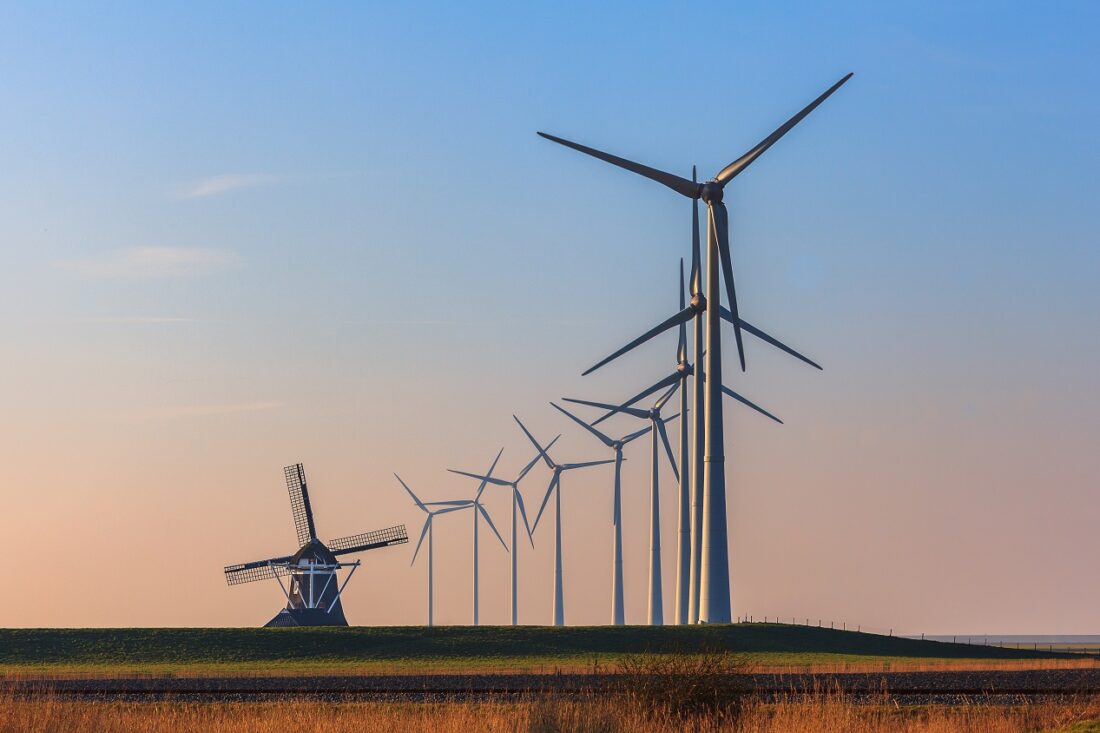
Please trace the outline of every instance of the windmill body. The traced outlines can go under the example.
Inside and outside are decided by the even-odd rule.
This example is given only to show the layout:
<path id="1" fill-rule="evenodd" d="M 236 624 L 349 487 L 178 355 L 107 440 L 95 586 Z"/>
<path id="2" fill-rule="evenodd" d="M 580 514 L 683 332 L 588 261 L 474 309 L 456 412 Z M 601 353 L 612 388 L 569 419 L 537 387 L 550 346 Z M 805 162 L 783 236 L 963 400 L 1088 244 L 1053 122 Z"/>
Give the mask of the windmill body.
<path id="1" fill-rule="evenodd" d="M 277 581 L 286 599 L 286 606 L 265 626 L 300 626 L 347 625 L 341 602 L 342 593 L 361 561 L 341 561 L 342 556 L 408 542 L 407 533 L 403 525 L 333 540 L 326 545 L 317 536 L 303 465 L 295 464 L 284 469 L 299 546 L 292 555 L 228 566 L 224 570 L 228 585 L 234 585 L 272 578 Z M 348 570 L 342 582 L 338 576 L 340 570 Z"/>

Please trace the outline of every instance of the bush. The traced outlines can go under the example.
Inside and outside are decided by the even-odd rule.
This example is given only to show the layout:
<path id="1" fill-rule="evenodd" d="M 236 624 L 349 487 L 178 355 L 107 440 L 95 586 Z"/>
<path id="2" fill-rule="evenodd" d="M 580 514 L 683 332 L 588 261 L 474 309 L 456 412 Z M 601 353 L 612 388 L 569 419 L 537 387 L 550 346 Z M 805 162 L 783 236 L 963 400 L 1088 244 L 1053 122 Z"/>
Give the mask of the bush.
<path id="1" fill-rule="evenodd" d="M 740 715 L 746 695 L 753 689 L 746 662 L 742 657 L 725 652 L 689 655 L 679 654 L 640 655 L 620 661 L 616 682 L 618 689 L 636 704 L 657 714 L 666 714 L 679 717 L 701 714 L 718 714 L 728 722 L 732 722 Z"/>

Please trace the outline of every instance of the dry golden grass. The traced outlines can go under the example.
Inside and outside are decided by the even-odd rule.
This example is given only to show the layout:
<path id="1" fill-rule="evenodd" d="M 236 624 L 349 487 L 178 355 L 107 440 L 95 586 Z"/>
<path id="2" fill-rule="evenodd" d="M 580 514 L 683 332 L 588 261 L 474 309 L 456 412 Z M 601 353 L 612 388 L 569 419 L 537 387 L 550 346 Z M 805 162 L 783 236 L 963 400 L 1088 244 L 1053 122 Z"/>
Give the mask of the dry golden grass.
<path id="1" fill-rule="evenodd" d="M 889 701 L 855 704 L 839 695 L 815 694 L 775 703 L 749 703 L 736 713 L 697 713 L 680 717 L 622 698 L 548 699 L 513 703 L 332 703 L 289 700 L 263 703 L 117 702 L 69 702 L 57 699 L 0 700 L 0 732 L 101 733 L 144 731 L 151 733 L 282 733 L 293 730 L 305 733 L 336 733 L 346 731 L 383 731 L 456 733 L 530 731 L 577 731 L 585 733 L 671 733 L 675 731 L 729 731 L 733 733 L 785 733 L 792 731 L 828 733 L 860 733 L 882 730 L 891 733 L 1009 733 L 1056 730 L 1100 716 L 1100 704 L 1094 701 L 1010 706 L 898 706 Z"/>

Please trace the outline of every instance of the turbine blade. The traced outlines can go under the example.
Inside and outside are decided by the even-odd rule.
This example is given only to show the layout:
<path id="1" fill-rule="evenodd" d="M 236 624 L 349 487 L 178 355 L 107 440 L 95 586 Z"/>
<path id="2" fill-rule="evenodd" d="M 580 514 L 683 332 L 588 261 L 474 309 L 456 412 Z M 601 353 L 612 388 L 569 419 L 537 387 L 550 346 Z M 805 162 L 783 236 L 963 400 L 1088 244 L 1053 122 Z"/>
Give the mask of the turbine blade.
<path id="1" fill-rule="evenodd" d="M 496 528 L 489 514 L 481 504 L 476 504 L 477 508 L 505 550 L 509 552 L 509 548 Z"/>
<path id="2" fill-rule="evenodd" d="M 536 530 L 550 497 L 558 484 L 560 476 L 559 472 L 555 471 L 542 502 L 534 524 L 531 530 L 532 532 Z"/>
<path id="3" fill-rule="evenodd" d="M 658 411 L 660 411 L 671 397 L 675 394 L 680 385 L 680 380 L 677 380 L 667 392 L 659 398 L 653 407 Z"/>
<path id="4" fill-rule="evenodd" d="M 542 132 L 537 132 L 539 136 L 643 176 L 660 183 L 689 198 L 695 198 L 699 196 L 699 186 L 676 175 L 658 170 L 641 164 Z"/>
<path id="5" fill-rule="evenodd" d="M 743 155 L 719 172 L 715 180 L 723 186 L 739 174 L 776 142 L 788 132 L 841 86 L 851 78 L 852 73 L 848 73 L 832 86 L 808 105 Z"/>
<path id="6" fill-rule="evenodd" d="M 537 450 L 545 462 L 548 468 L 553 469 L 555 464 L 553 462 L 550 458 L 547 452 L 548 449 L 543 449 L 538 442 L 519 419 L 519 418 L 513 415 L 514 419 L 524 433 Z"/>
<path id="7" fill-rule="evenodd" d="M 522 520 L 526 529 L 531 547 L 534 548 L 533 539 L 533 530 L 530 524 L 525 510 L 525 506 L 522 494 L 516 489 L 514 488 L 515 496 Z"/>
<path id="8" fill-rule="evenodd" d="M 429 529 L 432 518 L 431 512 L 429 513 L 425 520 L 422 531 L 413 554 L 410 566 L 414 564 L 420 548 Z"/>
<path id="9" fill-rule="evenodd" d="M 722 391 L 745 405 L 770 418 L 778 423 L 783 424 L 783 421 L 776 416 L 737 393 L 724 385 L 722 387 Z"/>
<path id="10" fill-rule="evenodd" d="M 394 475 L 414 501 L 419 508 L 426 512 L 429 511 L 424 504 L 412 491 L 399 475 L 398 476 L 395 472 Z"/>
<path id="11" fill-rule="evenodd" d="M 492 484 L 502 486 L 509 486 L 510 483 L 502 479 L 484 475 L 453 469 L 447 469 L 449 472 L 476 479 L 486 481 Z M 538 461 L 537 455 L 535 461 Z"/>
<path id="12" fill-rule="evenodd" d="M 659 420 L 656 424 L 667 455 L 668 460 L 677 482 L 679 481 L 679 471 L 667 433 L 664 420 Z"/>
<path id="13" fill-rule="evenodd" d="M 779 341 L 741 318 L 741 328 L 745 331 L 811 366 L 819 370 L 823 370 L 821 366 L 812 360 Z M 722 318 L 732 323 L 733 318 L 731 313 L 725 307 L 721 307 L 721 314 Z"/>
<path id="14" fill-rule="evenodd" d="M 630 434 L 624 437 L 621 442 L 625 445 L 640 437 L 641 437 L 649 433 L 652 429 L 652 425 L 651 425 L 643 429 Z"/>
<path id="15" fill-rule="evenodd" d="M 667 376 L 619 405 L 622 407 L 627 407 L 670 385 L 679 381 L 681 376 L 678 371 Z M 596 425 L 617 413 L 609 412 L 604 415 L 591 424 Z"/>
<path id="16" fill-rule="evenodd" d="M 683 309 L 603 359 L 593 366 L 582 372 L 582 377 L 587 375 L 665 331 L 679 324 L 686 323 L 694 314 L 694 310 L 690 308 Z"/>
<path id="17" fill-rule="evenodd" d="M 504 448 L 502 447 L 496 456 L 484 479 L 480 485 L 476 494 L 474 501 L 476 503 L 480 497 L 484 490 L 490 477 L 491 477 L 494 470 L 503 452 Z"/>
<path id="18" fill-rule="evenodd" d="M 425 503 L 428 506 L 447 506 L 462 507 L 467 506 L 473 503 L 473 500 L 467 499 L 462 500 L 434 501 Z"/>
<path id="19" fill-rule="evenodd" d="M 433 516 L 439 515 L 443 514 L 462 510 L 468 508 L 472 505 L 472 501 L 461 506 L 454 506 L 442 509 L 433 510 L 429 513 Z"/>
<path id="20" fill-rule="evenodd" d="M 615 462 L 615 459 L 605 459 L 579 463 L 566 464 L 562 466 L 562 470 L 568 470 L 577 469 L 613 463 Z"/>
<path id="21" fill-rule="evenodd" d="M 643 419 L 648 417 L 647 411 L 627 406 L 618 406 L 606 403 L 585 400 L 572 398 L 562 398 L 563 401 L 595 407 L 614 412 L 619 412 Z"/>
<path id="22" fill-rule="evenodd" d="M 515 486 L 518 485 L 527 474 L 541 459 L 541 455 L 537 454 L 521 471 L 516 479 L 511 485 Z M 559 433 L 548 445 L 546 449 L 548 451 L 559 440 L 561 436 Z"/>
<path id="23" fill-rule="evenodd" d="M 551 406 L 560 411 L 593 435 L 608 447 L 613 447 L 613 440 L 601 432 L 563 408 L 551 402 Z"/>
<path id="24" fill-rule="evenodd" d="M 745 372 L 746 367 L 741 328 L 736 299 L 733 270 L 728 238 L 728 222 L 727 213 L 724 203 L 717 202 L 710 206 L 711 214 L 711 227 L 716 236 L 729 307 L 732 315 L 735 339 L 742 372 Z"/>

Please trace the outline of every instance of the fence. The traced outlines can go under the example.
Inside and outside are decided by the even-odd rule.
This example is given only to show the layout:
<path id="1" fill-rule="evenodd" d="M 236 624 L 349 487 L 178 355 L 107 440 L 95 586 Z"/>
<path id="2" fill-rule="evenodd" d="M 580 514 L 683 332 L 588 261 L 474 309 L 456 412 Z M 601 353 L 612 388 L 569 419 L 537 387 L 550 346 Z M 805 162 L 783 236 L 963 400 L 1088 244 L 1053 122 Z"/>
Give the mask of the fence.
<path id="1" fill-rule="evenodd" d="M 915 639 L 974 646 L 984 646 L 1011 649 L 1054 652 L 1087 656 L 1100 658 L 1100 644 L 1094 645 L 1069 643 L 1015 642 L 995 639 L 991 642 L 987 636 L 952 636 L 949 641 L 947 636 L 927 636 L 923 633 L 919 635 L 899 635 L 899 638 Z M 751 615 L 737 617 L 738 624 L 789 624 L 805 626 L 855 632 L 894 636 L 894 630 L 870 627 L 867 632 L 862 632 L 862 624 L 851 625 L 844 621 L 838 623 L 832 620 L 816 619 L 808 617 L 779 617 L 781 616 L 755 618 Z"/>

